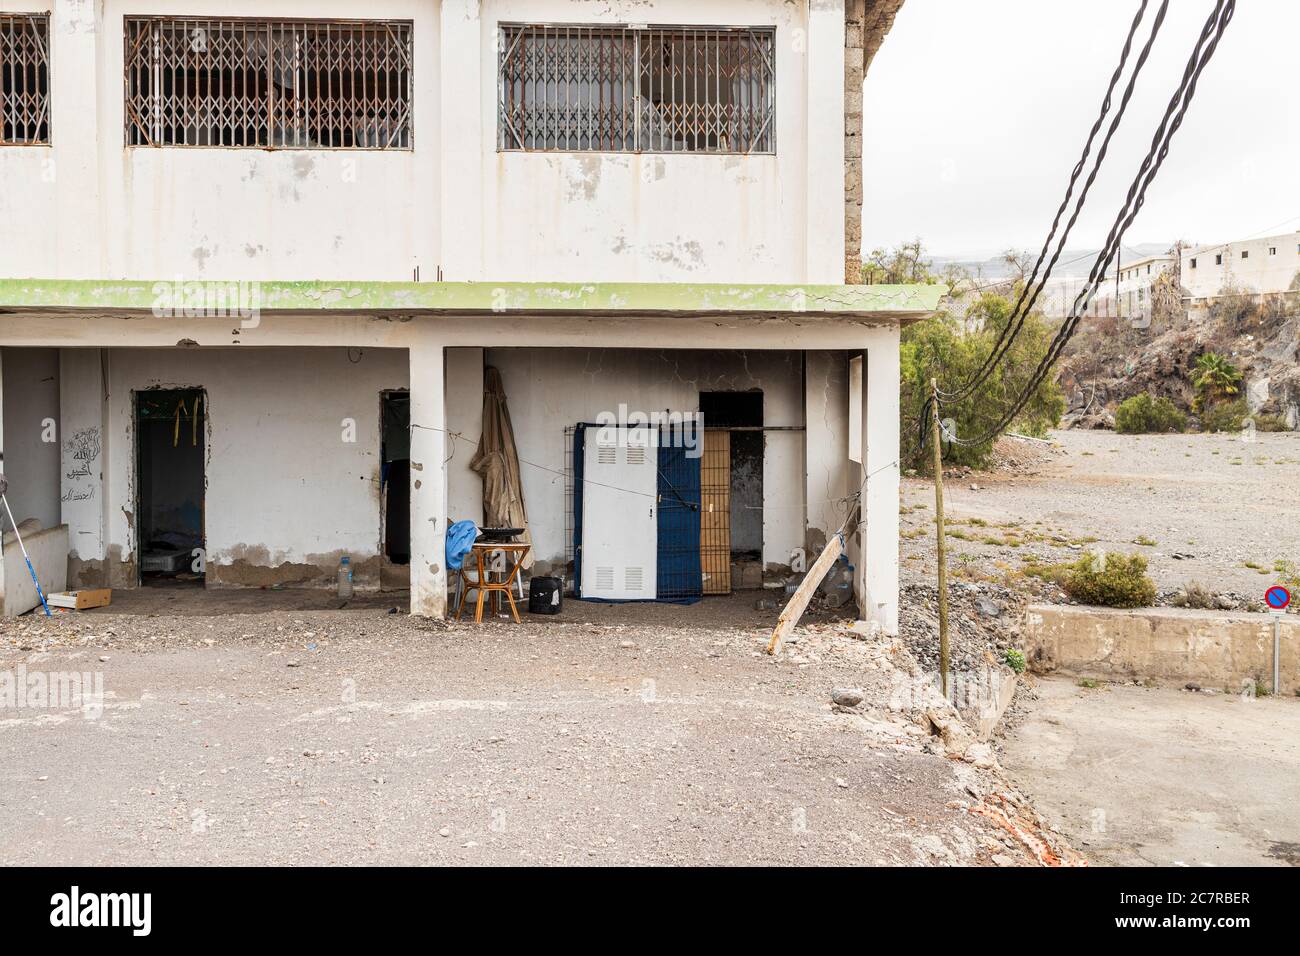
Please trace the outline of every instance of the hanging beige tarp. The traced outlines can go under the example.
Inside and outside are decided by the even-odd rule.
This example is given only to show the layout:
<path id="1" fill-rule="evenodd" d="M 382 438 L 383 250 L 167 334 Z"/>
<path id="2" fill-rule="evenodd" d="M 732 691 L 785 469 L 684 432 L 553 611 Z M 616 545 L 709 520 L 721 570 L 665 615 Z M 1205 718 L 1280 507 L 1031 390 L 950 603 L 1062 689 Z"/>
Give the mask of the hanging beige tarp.
<path id="1" fill-rule="evenodd" d="M 478 449 L 469 466 L 481 475 L 483 484 L 483 527 L 516 527 L 524 529 L 516 541 L 532 544 L 525 509 L 519 460 L 501 375 L 495 367 L 486 367 L 484 378 L 484 395 L 482 415 L 482 432 Z M 530 569 L 535 561 L 531 549 L 522 563 L 524 569 Z"/>

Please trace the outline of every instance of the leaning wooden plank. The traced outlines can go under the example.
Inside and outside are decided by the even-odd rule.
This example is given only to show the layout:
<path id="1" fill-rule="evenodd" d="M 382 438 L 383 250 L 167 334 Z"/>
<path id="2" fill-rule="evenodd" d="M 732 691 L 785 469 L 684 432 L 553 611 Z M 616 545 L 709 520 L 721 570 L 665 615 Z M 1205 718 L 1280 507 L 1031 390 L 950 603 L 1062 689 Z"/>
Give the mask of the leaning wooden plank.
<path id="1" fill-rule="evenodd" d="M 822 551 L 786 605 L 779 617 L 766 650 L 769 655 L 773 655 L 782 641 L 797 624 L 819 585 L 833 564 L 844 551 L 844 542 L 842 534 L 837 533 Z"/>

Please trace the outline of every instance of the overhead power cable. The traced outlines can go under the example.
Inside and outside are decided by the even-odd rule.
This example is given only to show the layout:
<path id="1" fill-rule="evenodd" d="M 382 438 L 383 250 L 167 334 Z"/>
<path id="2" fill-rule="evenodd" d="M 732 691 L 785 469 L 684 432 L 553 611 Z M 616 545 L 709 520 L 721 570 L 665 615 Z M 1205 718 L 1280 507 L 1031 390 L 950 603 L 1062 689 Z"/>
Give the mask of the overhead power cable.
<path id="1" fill-rule="evenodd" d="M 1038 276 L 1091 152 L 1098 133 L 1111 108 L 1115 89 L 1125 69 L 1135 37 L 1146 11 L 1148 0 L 1142 0 L 1127 33 L 1119 62 L 1112 74 L 1097 117 L 1089 132 L 1081 155 L 1071 173 L 1065 193 L 1031 273 L 1023 285 L 1011 312 L 988 356 L 967 382 L 954 392 L 949 393 L 939 388 L 940 397 L 957 402 L 974 393 L 988 378 L 997 364 L 1011 347 L 1048 280 L 1064 249 L 1069 235 L 1081 212 L 1089 191 L 1104 161 L 1109 145 L 1123 118 L 1137 81 L 1167 14 L 1169 0 L 1163 0 L 1124 91 L 1119 108 L 1106 133 L 1090 171 L 1040 282 Z"/>
<path id="2" fill-rule="evenodd" d="M 1057 332 L 1046 353 L 1019 396 L 994 427 L 981 436 L 971 439 L 955 437 L 950 441 L 965 447 L 982 445 L 996 438 L 1017 416 L 1045 378 L 1074 333 L 1084 312 L 1119 251 L 1124 233 L 1144 205 L 1146 191 L 1156 177 L 1168 153 L 1173 137 L 1181 125 L 1195 94 L 1200 75 L 1211 60 L 1219 42 L 1235 12 L 1235 0 L 1218 0 L 1199 35 L 1178 88 L 1171 99 L 1153 137 L 1151 146 L 1130 186 L 1124 203 L 1090 272 L 1087 284 L 1076 296 L 1068 317 Z M 922 425 L 922 441 L 927 429 Z"/>

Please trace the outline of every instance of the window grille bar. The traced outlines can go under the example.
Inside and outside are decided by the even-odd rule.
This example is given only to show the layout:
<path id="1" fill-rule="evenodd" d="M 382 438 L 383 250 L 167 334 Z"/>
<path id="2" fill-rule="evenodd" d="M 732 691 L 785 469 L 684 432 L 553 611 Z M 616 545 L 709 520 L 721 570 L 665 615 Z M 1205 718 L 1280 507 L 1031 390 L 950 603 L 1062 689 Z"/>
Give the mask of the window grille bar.
<path id="1" fill-rule="evenodd" d="M 126 144 L 130 146 L 201 146 L 314 149 L 411 149 L 412 143 L 413 42 L 411 21 L 357 20 L 278 20 L 257 18 L 127 17 L 125 23 Z"/>
<path id="2" fill-rule="evenodd" d="M 50 51 L 48 14 L 0 14 L 0 145 L 48 145 L 50 141 L 49 66 Z"/>
<path id="3" fill-rule="evenodd" d="M 775 30 L 771 28 L 651 27 L 503 24 L 499 35 L 498 80 L 498 147 L 503 150 L 647 152 L 774 153 Z"/>

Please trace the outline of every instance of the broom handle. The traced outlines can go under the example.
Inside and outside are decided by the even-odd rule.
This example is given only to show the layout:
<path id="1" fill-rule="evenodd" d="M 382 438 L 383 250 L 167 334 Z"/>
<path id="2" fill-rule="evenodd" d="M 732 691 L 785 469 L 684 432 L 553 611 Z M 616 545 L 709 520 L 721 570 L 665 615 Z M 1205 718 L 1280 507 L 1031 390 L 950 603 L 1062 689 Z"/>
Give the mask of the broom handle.
<path id="1" fill-rule="evenodd" d="M 50 617 L 51 613 L 31 562 L 20 534 L 6 495 L 0 492 L 0 499 L 3 503 L 10 522 L 36 589 L 46 616 Z"/>

